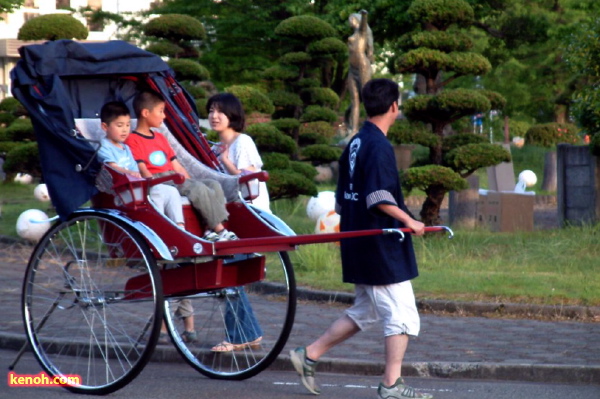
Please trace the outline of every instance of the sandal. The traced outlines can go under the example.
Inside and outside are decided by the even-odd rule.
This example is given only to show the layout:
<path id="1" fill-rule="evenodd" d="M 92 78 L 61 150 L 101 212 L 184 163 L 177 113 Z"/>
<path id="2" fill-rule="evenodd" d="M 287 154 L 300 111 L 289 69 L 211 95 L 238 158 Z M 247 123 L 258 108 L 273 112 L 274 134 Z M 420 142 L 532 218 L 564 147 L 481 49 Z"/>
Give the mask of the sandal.
<path id="1" fill-rule="evenodd" d="M 258 337 L 256 340 L 249 342 L 239 344 L 235 344 L 224 341 L 212 347 L 210 351 L 217 352 L 227 352 L 241 350 L 248 348 L 256 348 L 260 346 L 260 342 L 262 341 L 262 337 Z"/>

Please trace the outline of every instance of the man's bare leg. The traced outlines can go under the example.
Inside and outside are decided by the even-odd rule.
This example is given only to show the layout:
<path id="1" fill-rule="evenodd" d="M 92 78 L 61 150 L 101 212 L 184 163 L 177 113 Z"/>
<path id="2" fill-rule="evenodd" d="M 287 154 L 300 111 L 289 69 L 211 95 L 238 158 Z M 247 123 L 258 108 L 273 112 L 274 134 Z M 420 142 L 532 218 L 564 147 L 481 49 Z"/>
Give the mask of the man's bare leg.
<path id="1" fill-rule="evenodd" d="M 409 339 L 408 335 L 403 334 L 401 335 L 393 335 L 385 337 L 385 350 L 386 362 L 383 383 L 389 387 L 396 383 L 397 379 L 401 376 L 401 369 L 403 358 L 407 348 Z"/>
<path id="2" fill-rule="evenodd" d="M 352 319 L 346 315 L 344 315 L 333 323 L 318 339 L 308 346 L 306 348 L 307 357 L 315 361 L 319 359 L 319 358 L 333 347 L 351 337 L 359 331 L 361 330 Z"/>

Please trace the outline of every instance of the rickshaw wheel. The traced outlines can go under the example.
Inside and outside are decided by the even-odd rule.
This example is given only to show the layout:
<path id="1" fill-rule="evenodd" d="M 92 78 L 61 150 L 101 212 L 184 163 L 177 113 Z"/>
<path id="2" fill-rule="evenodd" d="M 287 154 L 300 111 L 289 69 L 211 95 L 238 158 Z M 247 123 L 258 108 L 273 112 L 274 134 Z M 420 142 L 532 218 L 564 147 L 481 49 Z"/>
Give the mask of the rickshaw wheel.
<path id="1" fill-rule="evenodd" d="M 159 336 L 163 312 L 163 296 L 161 282 L 154 257 L 147 244 L 139 233 L 122 220 L 92 211 L 78 212 L 67 221 L 55 224 L 40 241 L 34 250 L 27 266 L 22 295 L 22 309 L 27 338 L 39 363 L 53 381 L 68 381 L 63 386 L 70 391 L 87 394 L 108 394 L 124 386 L 136 377 L 150 358 Z"/>
<path id="2" fill-rule="evenodd" d="M 179 352 L 189 364 L 201 373 L 211 378 L 227 380 L 242 380 L 252 377 L 267 368 L 277 357 L 285 345 L 293 326 L 296 307 L 296 285 L 293 268 L 287 252 L 266 254 L 266 277 L 264 281 L 239 287 L 234 287 L 165 300 L 165 319 L 171 339 Z M 242 339 L 237 342 L 249 342 L 255 339 L 258 334 L 252 327 L 240 328 L 249 313 L 253 313 L 262 330 L 261 339 L 253 345 L 238 345 L 235 349 L 218 352 L 211 349 L 224 341 L 233 340 L 226 333 L 226 322 L 230 325 L 230 334 L 236 334 Z M 184 321 L 178 308 L 182 300 L 189 301 L 185 306 L 193 309 L 196 336 L 192 341 L 189 335 L 184 334 Z M 250 303 L 251 310 L 244 307 L 243 303 Z M 244 295 L 249 301 L 239 300 Z M 229 349 L 223 344 L 220 349 Z"/>

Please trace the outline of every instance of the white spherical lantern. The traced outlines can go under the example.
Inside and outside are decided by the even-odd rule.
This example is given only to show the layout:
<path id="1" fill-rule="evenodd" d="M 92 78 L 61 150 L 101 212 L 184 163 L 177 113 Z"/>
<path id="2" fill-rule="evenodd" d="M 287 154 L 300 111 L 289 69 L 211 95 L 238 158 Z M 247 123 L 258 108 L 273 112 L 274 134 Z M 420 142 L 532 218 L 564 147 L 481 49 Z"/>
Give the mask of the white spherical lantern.
<path id="1" fill-rule="evenodd" d="M 320 216 L 330 211 L 335 209 L 335 193 L 332 191 L 324 191 L 319 193 L 316 197 L 311 197 L 307 204 L 307 214 L 310 219 L 316 222 Z"/>
<path id="2" fill-rule="evenodd" d="M 518 175 L 518 180 L 523 182 L 524 183 L 526 187 L 530 187 L 534 186 L 537 182 L 537 177 L 536 175 L 533 171 L 529 170 L 524 170 Z"/>
<path id="3" fill-rule="evenodd" d="M 335 233 L 340 231 L 340 215 L 335 212 L 336 211 L 331 210 L 320 216 L 317 221 L 315 229 L 315 233 L 319 234 L 326 233 Z"/>
<path id="4" fill-rule="evenodd" d="M 24 173 L 19 173 L 15 176 L 14 180 L 15 182 L 23 184 L 29 184 L 31 183 L 33 179 L 31 175 Z"/>
<path id="5" fill-rule="evenodd" d="M 36 186 L 33 193 L 35 198 L 42 202 L 46 202 L 50 201 L 50 197 L 48 191 L 47 185 L 42 183 Z"/>
<path id="6" fill-rule="evenodd" d="M 22 213 L 17 220 L 16 226 L 17 234 L 21 237 L 28 240 L 36 242 L 40 240 L 43 235 L 47 232 L 50 227 L 50 222 L 48 221 L 48 217 L 43 211 L 35 209 L 30 209 Z"/>

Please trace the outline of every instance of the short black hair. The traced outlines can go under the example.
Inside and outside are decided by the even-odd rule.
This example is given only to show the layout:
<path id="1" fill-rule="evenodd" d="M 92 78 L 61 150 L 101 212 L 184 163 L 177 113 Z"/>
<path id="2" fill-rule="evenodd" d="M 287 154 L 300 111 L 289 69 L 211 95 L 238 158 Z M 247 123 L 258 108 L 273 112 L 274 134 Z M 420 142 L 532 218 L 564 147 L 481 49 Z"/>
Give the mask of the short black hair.
<path id="1" fill-rule="evenodd" d="M 226 115 L 229 120 L 229 127 L 238 132 L 242 132 L 245 127 L 245 114 L 240 100 L 234 95 L 230 93 L 220 93 L 210 97 L 206 105 L 206 110 L 208 114 L 211 108 L 215 108 L 219 111 Z"/>
<path id="2" fill-rule="evenodd" d="M 393 103 L 398 101 L 399 97 L 399 89 L 397 83 L 389 79 L 372 79 L 366 83 L 362 90 L 362 99 L 366 112 L 369 117 L 373 117 L 385 114 Z"/>
<path id="3" fill-rule="evenodd" d="M 123 102 L 119 101 L 112 101 L 103 105 L 101 109 L 100 116 L 100 120 L 104 123 L 109 124 L 116 119 L 121 116 L 130 116 L 130 112 L 127 106 Z"/>
<path id="4" fill-rule="evenodd" d="M 160 104 L 165 102 L 164 98 L 161 94 L 154 91 L 141 91 L 135 98 L 133 102 L 133 108 L 137 118 L 139 119 L 143 110 L 145 109 L 152 110 L 156 106 Z"/>

